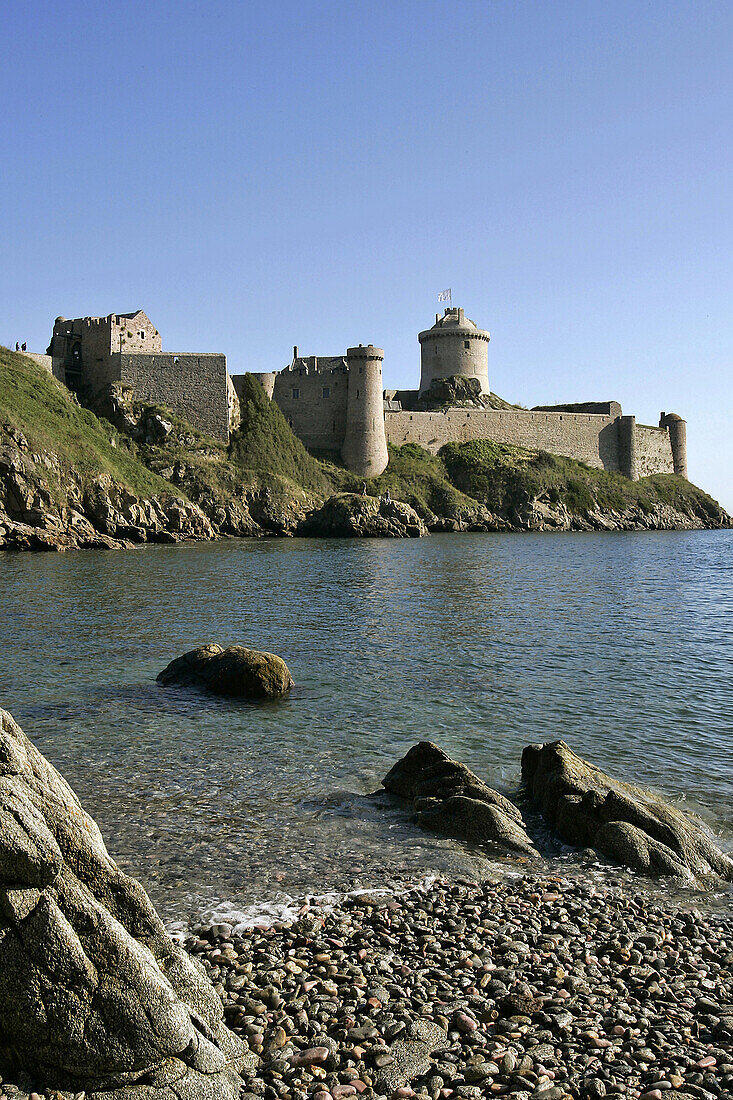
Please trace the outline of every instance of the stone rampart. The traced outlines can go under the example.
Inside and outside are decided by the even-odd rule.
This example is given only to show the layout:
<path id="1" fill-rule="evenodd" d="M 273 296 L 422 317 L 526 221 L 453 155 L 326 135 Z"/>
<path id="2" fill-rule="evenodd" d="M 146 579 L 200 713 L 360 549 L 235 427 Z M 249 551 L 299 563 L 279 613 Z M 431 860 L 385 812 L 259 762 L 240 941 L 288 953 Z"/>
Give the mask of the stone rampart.
<path id="1" fill-rule="evenodd" d="M 65 383 L 65 372 L 62 358 L 41 353 L 23 352 L 24 355 L 32 360 L 42 367 L 60 381 Z"/>
<path id="2" fill-rule="evenodd" d="M 666 427 L 660 428 L 636 424 L 636 469 L 638 477 L 644 477 L 653 474 L 675 472 L 672 450 L 669 433 Z"/>
<path id="3" fill-rule="evenodd" d="M 499 442 L 571 457 L 597 468 L 625 471 L 619 448 L 616 418 L 594 414 L 535 412 L 524 410 L 492 410 L 451 409 L 441 412 L 385 412 L 387 442 L 397 445 L 415 441 L 434 454 L 447 442 L 466 442 L 476 439 L 487 438 Z"/>
<path id="4" fill-rule="evenodd" d="M 229 405 L 225 354 L 161 353 L 119 354 L 111 357 L 111 362 L 116 370 L 117 380 L 132 386 L 138 399 L 168 407 L 198 430 L 219 440 L 228 441 L 229 429 Z"/>

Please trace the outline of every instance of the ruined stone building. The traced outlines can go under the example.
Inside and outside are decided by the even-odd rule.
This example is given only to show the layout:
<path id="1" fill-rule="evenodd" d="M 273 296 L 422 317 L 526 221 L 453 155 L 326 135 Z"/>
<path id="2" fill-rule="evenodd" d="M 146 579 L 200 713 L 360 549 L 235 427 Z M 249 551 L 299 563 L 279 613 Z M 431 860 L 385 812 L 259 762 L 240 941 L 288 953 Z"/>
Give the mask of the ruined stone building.
<path id="1" fill-rule="evenodd" d="M 226 358 L 223 354 L 181 352 L 163 352 L 160 335 L 143 310 L 133 313 L 72 319 L 56 318 L 45 365 L 71 389 L 81 395 L 98 393 L 114 382 L 130 385 L 139 400 L 165 406 L 191 423 L 196 429 L 217 439 L 227 441 L 235 396 L 227 373 Z"/>

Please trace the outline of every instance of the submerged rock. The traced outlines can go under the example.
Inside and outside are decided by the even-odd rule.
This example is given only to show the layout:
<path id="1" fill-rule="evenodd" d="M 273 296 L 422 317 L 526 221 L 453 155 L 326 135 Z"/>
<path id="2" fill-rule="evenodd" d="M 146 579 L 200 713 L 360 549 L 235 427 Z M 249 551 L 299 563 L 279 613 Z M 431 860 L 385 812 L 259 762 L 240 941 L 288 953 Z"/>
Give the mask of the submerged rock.
<path id="1" fill-rule="evenodd" d="M 171 940 L 141 885 L 121 872 L 107 852 L 96 824 L 84 811 L 70 787 L 37 750 L 7 712 L 0 710 L 0 1073 L 28 1071 L 45 1087 L 84 1090 L 89 1100 L 126 1100 L 134 1097 L 167 1100 L 235 1100 L 239 1093 L 238 1071 L 254 1062 L 242 1043 L 224 1025 L 221 1003 L 200 968 Z"/>
<path id="2" fill-rule="evenodd" d="M 563 741 L 527 746 L 522 755 L 522 775 L 530 796 L 554 831 L 567 843 L 580 847 L 590 847 L 635 871 L 651 875 L 670 875 L 689 879 L 713 873 L 733 881 L 733 861 L 714 844 L 701 820 L 671 806 L 650 792 L 612 778 L 576 754 Z"/>
<path id="3" fill-rule="evenodd" d="M 173 684 L 201 686 L 217 694 L 259 699 L 280 697 L 294 685 L 289 669 L 279 656 L 237 645 L 226 648 L 211 643 L 190 651 L 175 659 L 157 676 L 157 681 L 165 685 Z"/>
<path id="4" fill-rule="evenodd" d="M 385 537 L 389 538 L 420 537 L 428 535 L 428 529 L 415 510 L 404 502 L 350 493 L 340 493 L 331 497 L 318 509 L 310 514 L 300 526 L 297 533 L 301 535 L 325 537 Z"/>
<path id="5" fill-rule="evenodd" d="M 435 744 L 425 741 L 414 745 L 404 757 L 394 765 L 382 782 L 386 790 L 402 798 L 412 800 L 418 823 L 427 828 L 473 843 L 489 844 L 505 851 L 535 857 L 539 854 L 527 833 L 521 812 L 511 801 L 489 787 L 464 765 L 453 760 Z"/>

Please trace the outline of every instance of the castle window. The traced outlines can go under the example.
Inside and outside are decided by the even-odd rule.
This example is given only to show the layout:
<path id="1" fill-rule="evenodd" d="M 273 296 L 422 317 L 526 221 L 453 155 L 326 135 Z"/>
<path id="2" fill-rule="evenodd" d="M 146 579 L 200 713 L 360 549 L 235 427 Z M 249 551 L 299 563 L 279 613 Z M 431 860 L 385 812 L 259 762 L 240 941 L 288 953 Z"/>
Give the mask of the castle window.
<path id="1" fill-rule="evenodd" d="M 359 369 L 359 373 L 362 374 L 363 374 L 363 366 L 360 366 Z"/>
<path id="2" fill-rule="evenodd" d="M 469 350 L 470 344 L 469 340 L 465 340 L 464 343 L 464 348 Z"/>
<path id="3" fill-rule="evenodd" d="M 438 347 L 436 344 L 434 347 L 434 352 L 437 356 L 438 352 Z"/>
<path id="4" fill-rule="evenodd" d="M 143 339 L 145 338 L 145 334 L 144 330 L 140 330 L 138 334 L 141 339 Z"/>
<path id="5" fill-rule="evenodd" d="M 323 386 L 322 391 L 322 397 L 325 398 L 329 398 L 330 396 L 330 387 L 328 386 Z"/>
<path id="6" fill-rule="evenodd" d="M 299 388 L 292 388 L 292 397 L 293 399 L 297 399 L 300 397 L 300 393 Z"/>
<path id="7" fill-rule="evenodd" d="M 360 396 L 360 391 L 361 390 L 357 389 L 356 394 L 356 395 L 357 400 Z"/>

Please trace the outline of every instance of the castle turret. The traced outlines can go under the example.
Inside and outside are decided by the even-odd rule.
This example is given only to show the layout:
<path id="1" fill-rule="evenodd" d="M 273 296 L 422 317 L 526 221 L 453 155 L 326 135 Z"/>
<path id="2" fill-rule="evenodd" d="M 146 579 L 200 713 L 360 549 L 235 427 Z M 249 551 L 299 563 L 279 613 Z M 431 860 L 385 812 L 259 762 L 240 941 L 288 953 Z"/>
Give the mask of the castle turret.
<path id="1" fill-rule="evenodd" d="M 420 332 L 418 337 L 421 347 L 421 367 L 420 396 L 429 389 L 433 379 L 454 377 L 475 378 L 479 380 L 482 393 L 489 394 L 488 361 L 488 345 L 491 337 L 488 331 L 478 329 L 476 323 L 465 317 L 463 308 L 446 308 L 442 319 L 436 314 L 436 323 L 432 328 Z"/>
<path id="2" fill-rule="evenodd" d="M 686 423 L 678 414 L 661 412 L 659 426 L 668 428 L 672 452 L 674 472 L 687 479 L 687 457 L 686 434 Z"/>
<path id="3" fill-rule="evenodd" d="M 633 481 L 639 479 L 636 428 L 636 417 L 632 415 L 621 415 L 616 421 L 618 436 L 618 448 L 620 471 Z"/>
<path id="4" fill-rule="evenodd" d="M 383 350 L 370 345 L 361 346 L 347 349 L 348 385 L 345 435 L 341 451 L 342 458 L 348 469 L 362 477 L 378 477 L 389 464 L 384 421 L 382 373 Z"/>

